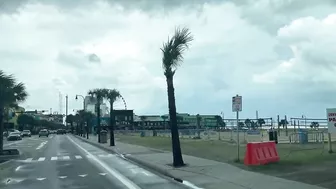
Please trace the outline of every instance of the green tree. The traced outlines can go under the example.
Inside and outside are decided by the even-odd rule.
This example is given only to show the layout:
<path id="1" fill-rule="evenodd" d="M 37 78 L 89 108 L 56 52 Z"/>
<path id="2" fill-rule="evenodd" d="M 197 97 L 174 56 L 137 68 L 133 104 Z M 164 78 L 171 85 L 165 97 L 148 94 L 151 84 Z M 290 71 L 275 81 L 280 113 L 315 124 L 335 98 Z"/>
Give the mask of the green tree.
<path id="1" fill-rule="evenodd" d="M 5 108 L 12 107 L 18 107 L 18 103 L 25 101 L 28 96 L 25 86 L 22 82 L 18 83 L 17 82 L 13 75 L 8 75 L 4 73 L 4 72 L 0 70 L 0 154 L 2 154 L 3 150 L 3 146 L 4 118 Z"/>
<path id="2" fill-rule="evenodd" d="M 98 140 L 99 144 L 101 142 L 100 138 L 101 124 L 100 125 L 101 119 L 100 121 L 101 116 L 100 113 L 101 115 L 100 109 L 101 101 L 102 103 L 105 93 L 106 95 L 106 90 L 104 89 L 93 89 L 88 92 L 88 95 L 91 95 L 92 99 L 94 96 L 96 99 L 96 103 L 97 123 Z"/>
<path id="3" fill-rule="evenodd" d="M 114 132 L 115 126 L 115 118 L 114 111 L 113 107 L 115 102 L 120 98 L 121 98 L 120 92 L 118 90 L 114 89 L 106 89 L 105 91 L 104 98 L 108 100 L 110 104 L 110 138 L 110 146 L 115 146 Z"/>
<path id="4" fill-rule="evenodd" d="M 71 115 L 67 115 L 66 119 L 66 123 L 69 123 L 71 128 L 71 132 L 74 133 L 74 128 L 73 124 L 75 120 L 75 119 L 74 115 L 70 114 Z"/>
<path id="5" fill-rule="evenodd" d="M 78 113 L 82 121 L 86 123 L 85 129 L 86 133 L 86 137 L 88 140 L 89 136 L 89 129 L 91 121 L 95 116 L 93 113 L 87 111 L 81 110 L 79 111 L 78 112 Z"/>
<path id="6" fill-rule="evenodd" d="M 163 55 L 162 60 L 162 65 L 166 79 L 167 86 L 168 100 L 170 124 L 172 139 L 173 164 L 176 167 L 185 165 L 184 164 L 180 144 L 177 122 L 176 110 L 174 86 L 173 82 L 173 78 L 176 72 L 177 68 L 183 60 L 183 54 L 186 49 L 188 49 L 190 43 L 193 39 L 192 35 L 187 28 L 177 28 L 173 37 L 169 39 L 166 43 L 164 43 L 161 49 Z"/>
<path id="7" fill-rule="evenodd" d="M 34 120 L 32 119 L 34 119 L 31 115 L 25 114 L 20 114 L 17 119 L 17 122 L 20 128 L 22 128 L 22 130 L 28 128 L 26 127 L 30 126 L 30 130 L 32 130 L 32 128 L 34 125 L 33 126 Z"/>
<path id="8" fill-rule="evenodd" d="M 247 128 L 248 126 L 249 130 L 251 127 L 251 120 L 250 119 L 246 119 L 244 122 Z"/>
<path id="9" fill-rule="evenodd" d="M 141 121 L 142 130 L 145 130 L 145 124 L 146 116 L 139 116 Z"/>
<path id="10" fill-rule="evenodd" d="M 245 126 L 244 123 L 245 122 L 239 122 L 238 124 L 238 128 L 241 129 Z"/>
<path id="11" fill-rule="evenodd" d="M 262 125 L 265 124 L 265 120 L 261 118 L 260 117 L 257 121 L 259 127 L 262 128 Z"/>

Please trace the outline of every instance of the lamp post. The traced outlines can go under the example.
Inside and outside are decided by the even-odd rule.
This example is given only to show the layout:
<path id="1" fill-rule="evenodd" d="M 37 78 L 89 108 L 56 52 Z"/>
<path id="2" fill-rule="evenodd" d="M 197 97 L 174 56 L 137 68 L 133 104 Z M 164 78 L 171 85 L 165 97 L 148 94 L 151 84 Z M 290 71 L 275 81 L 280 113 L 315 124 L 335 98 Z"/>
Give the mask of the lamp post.
<path id="1" fill-rule="evenodd" d="M 83 100 L 83 109 L 85 112 L 85 100 L 84 96 L 80 95 L 76 95 L 75 99 L 78 100 L 78 97 L 81 97 Z"/>
<path id="2" fill-rule="evenodd" d="M 307 119 L 305 115 L 302 115 L 302 118 L 304 118 L 305 128 L 306 130 L 307 127 L 307 123 L 306 125 Z"/>

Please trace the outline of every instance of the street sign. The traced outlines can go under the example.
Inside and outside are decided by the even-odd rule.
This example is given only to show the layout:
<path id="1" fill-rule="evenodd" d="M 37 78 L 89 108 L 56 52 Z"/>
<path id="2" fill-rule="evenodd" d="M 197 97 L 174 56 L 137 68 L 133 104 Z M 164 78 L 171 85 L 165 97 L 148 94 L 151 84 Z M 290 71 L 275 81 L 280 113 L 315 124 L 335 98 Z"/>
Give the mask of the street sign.
<path id="1" fill-rule="evenodd" d="M 235 95 L 237 96 L 232 97 L 232 110 L 233 112 L 237 112 L 242 111 L 242 96 L 241 96 Z"/>
<path id="2" fill-rule="evenodd" d="M 330 109 L 326 109 L 328 122 L 328 132 L 331 133 L 336 133 L 336 108 L 332 108 Z"/>

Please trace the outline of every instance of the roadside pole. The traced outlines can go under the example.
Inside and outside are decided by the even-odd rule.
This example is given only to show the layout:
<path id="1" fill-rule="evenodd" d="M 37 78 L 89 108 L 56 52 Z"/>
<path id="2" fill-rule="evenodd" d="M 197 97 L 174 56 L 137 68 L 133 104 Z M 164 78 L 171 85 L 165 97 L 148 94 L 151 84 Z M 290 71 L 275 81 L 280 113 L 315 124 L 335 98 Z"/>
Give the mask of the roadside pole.
<path id="1" fill-rule="evenodd" d="M 326 109 L 327 117 L 328 123 L 327 121 L 328 127 L 328 151 L 329 153 L 333 153 L 332 147 L 331 134 L 332 133 L 336 133 L 336 108 L 328 108 L 330 109 Z"/>
<path id="2" fill-rule="evenodd" d="M 237 160 L 239 163 L 240 159 L 240 152 L 239 154 L 240 149 L 238 148 L 240 148 L 239 135 L 239 112 L 242 111 L 242 96 L 240 96 L 237 94 L 236 96 L 232 97 L 232 111 L 235 112 L 236 112 L 236 118 L 237 134 Z"/>

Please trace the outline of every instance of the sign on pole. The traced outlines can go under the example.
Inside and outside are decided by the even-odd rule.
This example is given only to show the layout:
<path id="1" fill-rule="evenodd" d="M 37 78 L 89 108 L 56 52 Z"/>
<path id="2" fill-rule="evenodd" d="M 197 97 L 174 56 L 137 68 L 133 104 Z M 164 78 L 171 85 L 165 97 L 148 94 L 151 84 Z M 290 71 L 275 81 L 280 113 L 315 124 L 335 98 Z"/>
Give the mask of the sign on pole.
<path id="1" fill-rule="evenodd" d="M 336 108 L 330 108 L 332 109 L 327 109 L 327 113 L 328 125 L 328 133 L 336 133 Z"/>
<path id="2" fill-rule="evenodd" d="M 242 96 L 241 96 L 235 95 L 237 96 L 232 97 L 232 110 L 233 112 L 237 112 L 242 111 Z"/>

